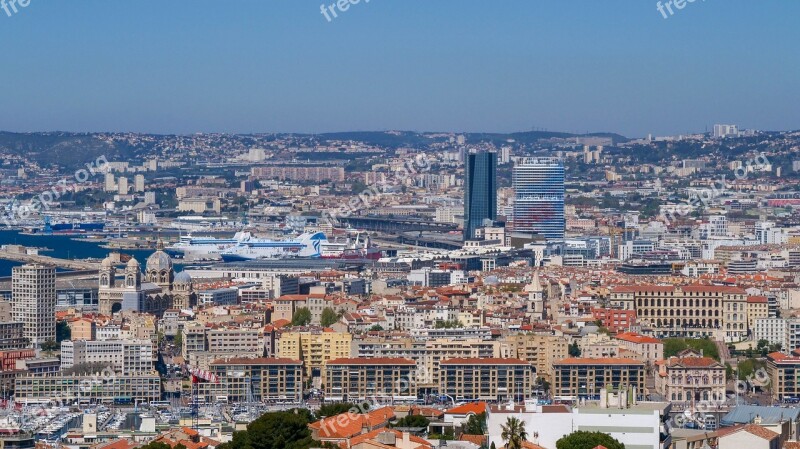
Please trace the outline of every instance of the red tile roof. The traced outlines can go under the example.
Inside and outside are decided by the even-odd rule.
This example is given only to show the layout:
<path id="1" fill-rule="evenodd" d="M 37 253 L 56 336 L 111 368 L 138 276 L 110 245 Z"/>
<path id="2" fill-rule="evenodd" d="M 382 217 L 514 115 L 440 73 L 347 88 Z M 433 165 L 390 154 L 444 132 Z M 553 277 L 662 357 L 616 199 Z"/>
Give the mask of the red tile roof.
<path id="1" fill-rule="evenodd" d="M 617 339 L 639 344 L 648 343 L 656 344 L 658 343 L 662 343 L 661 340 L 652 337 L 640 335 L 640 334 L 629 332 L 625 332 L 618 334 L 614 337 Z"/>
<path id="2" fill-rule="evenodd" d="M 681 358 L 677 357 L 671 357 L 665 361 L 665 366 L 670 367 L 674 367 L 681 366 L 691 368 L 699 368 L 724 367 L 719 362 L 709 357 L 685 357 Z"/>
<path id="3" fill-rule="evenodd" d="M 459 406 L 453 408 L 445 411 L 446 414 L 455 415 L 459 415 L 478 414 L 486 412 L 486 402 L 476 402 L 474 403 L 469 403 Z"/>

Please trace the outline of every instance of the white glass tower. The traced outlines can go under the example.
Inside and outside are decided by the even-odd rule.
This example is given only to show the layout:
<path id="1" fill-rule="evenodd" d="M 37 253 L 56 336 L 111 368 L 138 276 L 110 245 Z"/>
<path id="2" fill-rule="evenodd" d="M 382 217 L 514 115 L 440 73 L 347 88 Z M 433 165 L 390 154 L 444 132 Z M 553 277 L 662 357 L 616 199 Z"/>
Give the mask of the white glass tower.
<path id="1" fill-rule="evenodd" d="M 514 232 L 536 233 L 550 239 L 563 239 L 565 230 L 564 200 L 565 196 L 565 169 L 562 161 L 554 158 L 525 158 L 518 160 L 513 170 L 513 186 L 515 191 L 512 222 L 512 228 Z"/>

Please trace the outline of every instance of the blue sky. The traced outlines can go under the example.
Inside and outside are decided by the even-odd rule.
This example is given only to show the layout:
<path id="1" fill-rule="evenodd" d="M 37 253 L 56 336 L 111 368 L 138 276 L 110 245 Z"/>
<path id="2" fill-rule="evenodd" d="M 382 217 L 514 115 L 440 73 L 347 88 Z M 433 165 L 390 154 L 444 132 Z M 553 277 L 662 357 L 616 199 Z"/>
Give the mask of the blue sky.
<path id="1" fill-rule="evenodd" d="M 0 129 L 14 131 L 131 131 L 165 133 L 220 132 L 313 132 L 396 129 L 426 131 L 517 131 L 538 128 L 576 132 L 612 131 L 634 136 L 702 131 L 717 122 L 761 129 L 800 129 L 800 2 L 789 0 L 697 0 L 665 20 L 652 0 L 373 0 L 354 5 L 329 23 L 320 12 L 321 0 L 32 0 L 9 18 L 0 8 Z"/>

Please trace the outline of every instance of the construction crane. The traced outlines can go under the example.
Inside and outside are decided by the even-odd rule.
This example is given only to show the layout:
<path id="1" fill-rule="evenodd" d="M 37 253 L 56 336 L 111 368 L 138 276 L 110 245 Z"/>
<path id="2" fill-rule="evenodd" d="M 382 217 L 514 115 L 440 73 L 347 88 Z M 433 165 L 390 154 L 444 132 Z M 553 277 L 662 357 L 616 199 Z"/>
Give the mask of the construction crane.
<path id="1" fill-rule="evenodd" d="M 199 384 L 204 383 L 219 383 L 219 380 L 217 376 L 210 372 L 196 368 L 188 367 L 188 370 L 191 376 L 192 398 L 191 408 L 192 422 L 192 427 L 194 430 L 199 432 Z"/>

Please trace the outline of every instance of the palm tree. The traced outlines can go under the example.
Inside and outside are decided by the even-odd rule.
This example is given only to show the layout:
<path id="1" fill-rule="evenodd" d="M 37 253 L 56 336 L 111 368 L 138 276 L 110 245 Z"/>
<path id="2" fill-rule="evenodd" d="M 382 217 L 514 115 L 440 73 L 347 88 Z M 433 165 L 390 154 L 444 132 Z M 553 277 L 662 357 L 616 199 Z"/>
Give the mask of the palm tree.
<path id="1" fill-rule="evenodd" d="M 502 430 L 501 438 L 507 443 L 506 445 L 507 449 L 522 449 L 522 443 L 527 440 L 527 433 L 523 422 L 519 419 L 515 417 L 509 417 L 506 422 L 506 424 L 501 426 Z"/>

